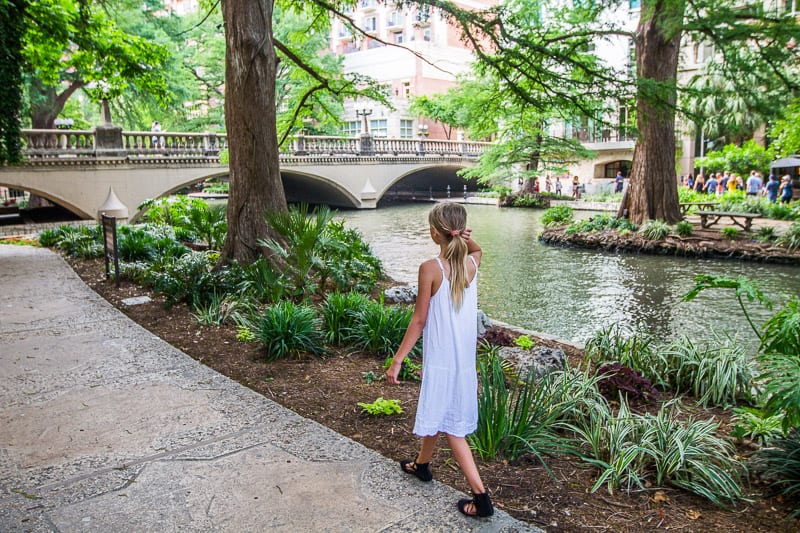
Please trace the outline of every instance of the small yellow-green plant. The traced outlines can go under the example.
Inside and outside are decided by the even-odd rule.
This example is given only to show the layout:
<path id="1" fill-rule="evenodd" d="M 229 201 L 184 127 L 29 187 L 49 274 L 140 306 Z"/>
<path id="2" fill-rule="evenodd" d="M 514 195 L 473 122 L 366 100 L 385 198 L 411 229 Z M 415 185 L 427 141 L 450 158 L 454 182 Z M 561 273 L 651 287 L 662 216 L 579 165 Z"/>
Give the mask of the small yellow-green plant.
<path id="1" fill-rule="evenodd" d="M 408 356 L 402 362 L 400 371 L 397 378 L 402 381 L 421 381 L 419 374 L 422 368 L 421 365 L 414 363 Z M 382 367 L 383 370 L 387 370 L 392 363 L 393 357 L 388 357 L 385 361 Z"/>
<path id="2" fill-rule="evenodd" d="M 378 397 L 374 402 L 370 403 L 359 402 L 357 405 L 362 408 L 362 412 L 365 412 L 371 415 L 384 415 L 399 414 L 403 412 L 403 410 L 400 405 L 400 401 L 395 399 L 386 400 L 382 397 Z"/>
<path id="3" fill-rule="evenodd" d="M 255 335 L 252 330 L 248 327 L 244 325 L 239 325 L 237 328 L 237 336 L 236 334 L 237 341 L 244 342 L 251 342 L 256 339 Z"/>
<path id="4" fill-rule="evenodd" d="M 515 344 L 521 348 L 526 350 L 530 349 L 534 346 L 534 342 L 526 335 L 521 335 L 515 340 Z"/>

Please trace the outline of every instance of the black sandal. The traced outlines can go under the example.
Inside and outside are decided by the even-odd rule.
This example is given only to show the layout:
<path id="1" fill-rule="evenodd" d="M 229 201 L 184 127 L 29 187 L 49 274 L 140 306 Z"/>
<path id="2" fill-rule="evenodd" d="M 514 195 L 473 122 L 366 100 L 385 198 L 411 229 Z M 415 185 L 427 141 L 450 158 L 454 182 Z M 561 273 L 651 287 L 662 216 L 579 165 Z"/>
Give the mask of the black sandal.
<path id="1" fill-rule="evenodd" d="M 432 481 L 432 474 L 429 467 L 430 463 L 419 463 L 419 464 L 412 460 L 403 460 L 399 462 L 402 470 L 407 473 L 415 476 L 422 481 L 427 482 Z"/>
<path id="2" fill-rule="evenodd" d="M 469 499 L 463 499 L 459 500 L 457 505 L 460 512 L 466 516 L 475 517 L 488 517 L 493 515 L 494 511 L 492 503 L 487 492 L 483 492 L 485 493 L 473 494 L 473 498 Z M 475 512 L 469 514 L 466 510 L 466 505 L 472 504 Z"/>

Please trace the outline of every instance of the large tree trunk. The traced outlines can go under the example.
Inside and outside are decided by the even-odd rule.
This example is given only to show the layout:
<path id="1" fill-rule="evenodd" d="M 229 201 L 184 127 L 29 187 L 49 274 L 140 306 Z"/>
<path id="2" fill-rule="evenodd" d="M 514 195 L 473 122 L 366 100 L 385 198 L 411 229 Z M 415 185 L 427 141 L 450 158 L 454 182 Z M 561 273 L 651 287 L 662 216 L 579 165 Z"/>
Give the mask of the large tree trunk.
<path id="1" fill-rule="evenodd" d="M 63 109 L 68 99 L 79 89 L 83 87 L 86 83 L 79 81 L 74 81 L 62 92 L 58 93 L 56 87 L 45 85 L 35 78 L 31 84 L 30 97 L 31 121 L 33 129 L 53 129 L 55 126 L 55 120 Z"/>
<path id="2" fill-rule="evenodd" d="M 274 1 L 270 0 L 223 0 L 223 12 L 226 40 L 226 83 L 225 109 L 229 151 L 230 187 L 227 211 L 228 232 L 221 254 L 220 263 L 235 259 L 242 263 L 251 263 L 263 254 L 256 241 L 268 236 L 269 230 L 264 215 L 267 210 L 286 210 L 287 206 L 279 168 L 279 155 L 276 130 L 275 87 L 278 59 L 273 45 L 272 22 Z"/>
<path id="3" fill-rule="evenodd" d="M 635 223 L 640 224 L 645 220 L 658 219 L 672 224 L 681 220 L 678 203 L 675 158 L 676 153 L 675 124 L 676 81 L 681 34 L 679 28 L 683 17 L 684 3 L 679 0 L 657 0 L 642 3 L 642 14 L 637 31 L 636 51 L 637 71 L 640 80 L 637 95 L 637 122 L 639 134 L 634 153 L 628 189 L 623 197 L 618 216 L 626 216 Z"/>

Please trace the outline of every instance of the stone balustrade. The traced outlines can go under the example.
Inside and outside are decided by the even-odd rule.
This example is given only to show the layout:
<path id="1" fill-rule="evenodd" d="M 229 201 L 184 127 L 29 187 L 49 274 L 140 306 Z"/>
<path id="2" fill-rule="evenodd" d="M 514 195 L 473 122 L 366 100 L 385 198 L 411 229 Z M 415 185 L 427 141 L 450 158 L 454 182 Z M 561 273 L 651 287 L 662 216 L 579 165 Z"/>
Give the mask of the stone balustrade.
<path id="1" fill-rule="evenodd" d="M 46 160 L 81 159 L 119 157 L 134 161 L 158 156 L 172 158 L 203 158 L 217 160 L 221 150 L 227 149 L 227 135 L 223 133 L 156 132 L 148 131 L 117 131 L 112 146 L 108 145 L 108 135 L 98 135 L 98 130 L 22 129 L 23 152 L 29 161 Z M 280 151 L 282 156 L 368 156 L 393 155 L 477 157 L 481 155 L 492 143 L 419 139 L 397 139 L 377 138 L 366 133 L 356 137 L 298 135 Z"/>

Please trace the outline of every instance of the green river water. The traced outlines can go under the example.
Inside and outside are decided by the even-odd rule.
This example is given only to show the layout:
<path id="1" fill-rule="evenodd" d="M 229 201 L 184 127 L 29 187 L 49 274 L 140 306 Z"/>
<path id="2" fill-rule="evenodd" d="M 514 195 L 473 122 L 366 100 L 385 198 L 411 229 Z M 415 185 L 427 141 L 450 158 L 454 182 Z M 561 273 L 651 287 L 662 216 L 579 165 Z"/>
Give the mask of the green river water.
<path id="1" fill-rule="evenodd" d="M 479 275 L 479 305 L 489 317 L 567 340 L 583 342 L 599 329 L 612 323 L 645 324 L 661 339 L 667 340 L 684 334 L 699 342 L 717 335 L 732 335 L 754 349 L 757 343 L 731 291 L 705 291 L 693 302 L 681 302 L 681 297 L 694 285 L 693 277 L 699 273 L 735 276 L 744 275 L 753 280 L 778 303 L 784 302 L 787 294 L 800 294 L 800 267 L 734 261 L 695 259 L 646 255 L 625 255 L 540 245 L 537 237 L 542 228 L 540 221 L 542 210 L 524 209 L 501 209 L 494 206 L 468 205 L 468 225 L 473 228 L 473 237 L 483 248 L 484 254 Z M 439 252 L 430 238 L 427 221 L 428 204 L 404 204 L 371 210 L 343 211 L 338 214 L 349 226 L 359 230 L 383 263 L 388 275 L 399 281 L 415 283 L 419 264 Z M 759 326 L 772 314 L 755 303 L 748 308 Z M 576 211 L 576 217 L 585 218 L 594 213 Z"/>

